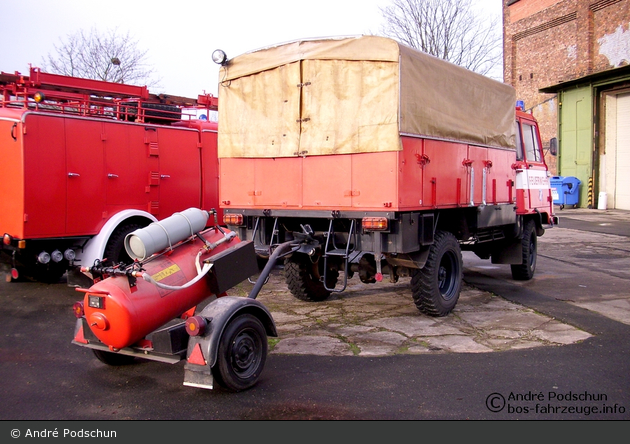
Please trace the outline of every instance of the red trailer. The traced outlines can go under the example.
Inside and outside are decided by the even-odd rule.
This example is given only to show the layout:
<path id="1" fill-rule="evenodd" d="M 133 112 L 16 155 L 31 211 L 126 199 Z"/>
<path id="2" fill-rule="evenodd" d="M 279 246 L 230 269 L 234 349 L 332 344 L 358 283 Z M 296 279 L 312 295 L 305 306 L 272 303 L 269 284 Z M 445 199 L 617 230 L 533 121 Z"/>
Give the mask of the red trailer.
<path id="1" fill-rule="evenodd" d="M 285 261 L 286 281 L 293 295 L 303 300 L 320 300 L 346 288 L 347 282 L 356 272 L 364 283 L 380 282 L 387 273 L 393 283 L 401 276 L 411 276 L 412 295 L 419 310 L 434 316 L 448 315 L 458 300 L 462 279 L 462 249 L 474 251 L 478 256 L 511 265 L 514 279 L 531 279 L 536 266 L 536 238 L 555 223 L 549 177 L 535 118 L 517 108 L 513 87 L 487 78 L 383 37 L 364 37 L 297 41 L 252 52 L 222 62 L 219 91 L 219 121 L 220 202 L 226 224 L 244 239 L 254 240 L 258 254 L 267 257 L 276 245 L 291 239 L 302 240 L 302 247 Z"/>
<path id="2" fill-rule="evenodd" d="M 186 208 L 195 207 L 218 210 L 217 123 L 188 116 L 187 109 L 205 110 L 206 116 L 217 109 L 217 97 L 201 94 L 197 99 L 153 94 L 145 87 L 70 77 L 46 73 L 31 67 L 29 75 L 0 73 L 0 82 L 0 218 L 3 260 L 10 263 L 12 270 L 7 279 L 17 278 L 21 273 L 46 281 L 57 281 L 67 269 L 76 270 L 76 265 L 90 266 L 97 260 L 107 259 L 111 263 L 128 260 L 123 245 L 124 237 L 132 231 Z M 84 277 L 79 273 L 71 273 L 68 281 L 74 276 Z"/>

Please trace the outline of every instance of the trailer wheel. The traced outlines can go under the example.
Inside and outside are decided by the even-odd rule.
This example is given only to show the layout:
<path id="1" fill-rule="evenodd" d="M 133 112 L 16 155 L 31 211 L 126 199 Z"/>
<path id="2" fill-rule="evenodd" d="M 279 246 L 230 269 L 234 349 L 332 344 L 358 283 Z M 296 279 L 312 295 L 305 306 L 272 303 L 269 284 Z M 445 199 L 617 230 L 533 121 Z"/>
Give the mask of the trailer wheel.
<path id="1" fill-rule="evenodd" d="M 114 265 L 120 263 L 131 264 L 133 261 L 126 251 L 124 244 L 125 237 L 130 233 L 141 227 L 140 225 L 132 223 L 120 226 L 113 232 L 108 241 L 104 253 L 104 259 L 106 259 L 106 265 Z"/>
<path id="2" fill-rule="evenodd" d="M 525 225 L 523 230 L 522 245 L 522 263 L 520 264 L 511 265 L 512 278 L 515 280 L 528 280 L 532 279 L 535 271 L 537 259 L 537 238 L 535 222 L 533 220 L 529 220 Z"/>
<path id="3" fill-rule="evenodd" d="M 258 380 L 262 372 L 265 363 L 268 348 L 266 331 L 260 320 L 251 314 L 242 314 L 228 323 L 219 341 L 217 363 L 212 369 L 214 377 L 220 385 L 232 391 L 240 391 L 252 387 Z"/>
<path id="4" fill-rule="evenodd" d="M 135 360 L 134 356 L 115 353 L 101 350 L 93 349 L 93 352 L 99 361 L 111 366 L 119 366 L 131 364 Z"/>
<path id="5" fill-rule="evenodd" d="M 295 254 L 285 261 L 285 279 L 289 289 L 293 296 L 300 300 L 312 302 L 322 301 L 328 298 L 331 292 L 327 290 L 320 278 L 321 274 L 320 266 L 324 261 L 318 260 L 314 264 L 308 256 L 301 254 Z M 338 270 L 332 269 L 327 272 L 327 287 L 332 289 L 336 285 L 338 277 Z"/>
<path id="6" fill-rule="evenodd" d="M 433 244 L 430 248 L 428 257 L 425 266 L 414 273 L 411 280 L 412 294 L 415 304 L 420 311 L 431 316 L 445 316 L 452 311 L 458 300 L 462 284 L 463 263 L 459 243 L 453 234 L 443 231 L 438 231 L 435 235 Z"/>

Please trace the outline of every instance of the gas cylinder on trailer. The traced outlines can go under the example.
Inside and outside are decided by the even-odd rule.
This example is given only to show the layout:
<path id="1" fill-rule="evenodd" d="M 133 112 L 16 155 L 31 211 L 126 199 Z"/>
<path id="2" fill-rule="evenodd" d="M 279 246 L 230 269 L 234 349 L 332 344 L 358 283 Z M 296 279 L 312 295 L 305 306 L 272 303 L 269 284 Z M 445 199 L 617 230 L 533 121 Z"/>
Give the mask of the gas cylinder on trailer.
<path id="1" fill-rule="evenodd" d="M 250 242 L 243 242 L 231 231 L 216 226 L 191 235 L 192 227 L 172 229 L 177 220 L 183 225 L 190 224 L 190 218 L 177 213 L 161 222 L 167 234 L 180 232 L 179 237 L 169 239 L 169 247 L 156 254 L 144 244 L 140 245 L 150 257 L 142 262 L 131 265 L 128 272 L 116 274 L 94 284 L 88 289 L 77 289 L 84 292 L 83 305 L 85 319 L 91 330 L 100 341 L 114 351 L 136 344 L 148 334 L 173 319 L 181 317 L 213 294 L 218 296 L 243 279 L 239 269 L 239 256 L 248 257 L 248 248 L 253 249 Z M 127 244 L 137 245 L 152 228 L 147 227 L 130 234 Z M 221 259 L 226 257 L 230 259 L 222 264 Z M 234 276 L 229 275 L 233 269 Z"/>

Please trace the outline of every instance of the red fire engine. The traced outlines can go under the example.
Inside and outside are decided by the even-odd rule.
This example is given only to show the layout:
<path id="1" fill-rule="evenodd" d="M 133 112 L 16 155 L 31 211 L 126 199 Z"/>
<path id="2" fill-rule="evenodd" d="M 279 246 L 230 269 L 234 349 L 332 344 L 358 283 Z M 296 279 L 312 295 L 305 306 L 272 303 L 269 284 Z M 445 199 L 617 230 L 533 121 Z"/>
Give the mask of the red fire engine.
<path id="1" fill-rule="evenodd" d="M 462 250 L 469 250 L 495 263 L 511 264 L 514 279 L 531 279 L 535 270 L 537 237 L 555 223 L 548 171 L 535 118 L 516 107 L 514 88 L 382 37 L 367 36 L 352 38 L 302 40 L 247 53 L 229 60 L 221 58 L 219 128 L 220 198 L 226 224 L 244 239 L 253 240 L 261 257 L 269 254 L 277 244 L 293 239 L 302 241 L 302 247 L 285 260 L 286 283 L 295 297 L 306 300 L 322 300 L 346 288 L 347 282 L 356 272 L 363 283 L 380 282 L 387 273 L 393 283 L 401 276 L 410 276 L 414 302 L 421 312 L 442 317 L 455 308 L 462 282 Z"/>
<path id="2" fill-rule="evenodd" d="M 31 67 L 29 75 L 0 73 L 0 234 L 4 236 L 1 249 L 12 268 L 7 280 L 19 278 L 20 272 L 40 280 L 57 281 L 71 265 L 91 266 L 95 261 L 107 259 L 111 264 L 127 260 L 123 242 L 128 233 L 186 208 L 218 209 L 218 166 L 216 156 L 217 122 L 196 119 L 189 110 L 204 110 L 206 116 L 217 109 L 217 98 L 210 95 L 199 95 L 197 99 L 151 94 L 146 86 L 136 86 L 50 74 Z"/>

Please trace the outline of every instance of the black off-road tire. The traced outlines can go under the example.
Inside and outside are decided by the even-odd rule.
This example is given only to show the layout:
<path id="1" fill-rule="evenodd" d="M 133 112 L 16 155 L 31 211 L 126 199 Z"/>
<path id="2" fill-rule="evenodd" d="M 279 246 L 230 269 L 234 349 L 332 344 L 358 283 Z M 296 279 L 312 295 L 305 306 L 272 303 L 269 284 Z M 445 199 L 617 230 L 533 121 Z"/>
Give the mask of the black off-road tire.
<path id="1" fill-rule="evenodd" d="M 251 314 L 242 314 L 229 322 L 224 331 L 219 341 L 217 361 L 212 369 L 213 375 L 219 385 L 231 391 L 238 392 L 249 388 L 256 384 L 263 370 L 266 360 L 268 348 L 266 331 L 260 320 Z"/>
<path id="2" fill-rule="evenodd" d="M 535 272 L 537 259 L 537 236 L 535 223 L 532 219 L 525 223 L 523 230 L 522 243 L 522 263 L 511 265 L 512 278 L 515 280 L 529 280 L 533 278 Z"/>
<path id="3" fill-rule="evenodd" d="M 435 235 L 433 244 L 430 248 L 429 254 L 425 266 L 413 273 L 411 281 L 412 294 L 414 302 L 419 311 L 428 315 L 438 317 L 445 316 L 451 312 L 457 303 L 462 286 L 463 270 L 463 263 L 459 243 L 452 233 L 438 230 Z"/>
<path id="4" fill-rule="evenodd" d="M 285 261 L 285 280 L 292 295 L 298 299 L 310 302 L 316 302 L 326 300 L 330 295 L 332 291 L 327 290 L 320 278 L 322 270 L 319 269 L 323 263 L 323 259 L 313 263 L 308 256 L 301 254 L 295 254 Z M 336 269 L 332 269 L 327 272 L 327 284 L 328 288 L 334 288 L 337 282 L 339 273 Z"/>

